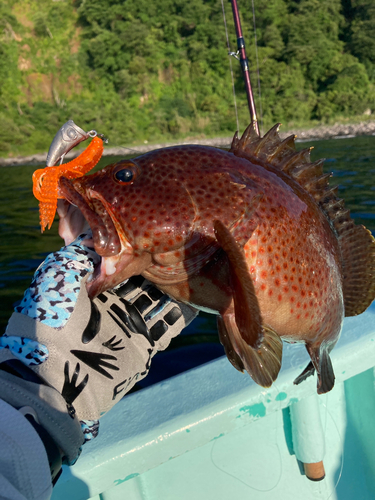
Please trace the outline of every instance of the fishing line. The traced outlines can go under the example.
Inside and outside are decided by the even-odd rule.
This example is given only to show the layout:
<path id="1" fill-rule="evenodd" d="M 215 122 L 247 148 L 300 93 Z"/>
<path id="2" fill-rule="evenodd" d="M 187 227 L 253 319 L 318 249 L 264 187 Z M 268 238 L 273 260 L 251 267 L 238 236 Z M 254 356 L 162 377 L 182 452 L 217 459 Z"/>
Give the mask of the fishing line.
<path id="1" fill-rule="evenodd" d="M 282 416 L 282 405 L 281 400 L 278 405 L 279 407 L 278 411 L 273 412 L 273 416 L 276 420 L 276 424 L 274 430 L 275 433 L 273 443 L 277 450 L 278 457 L 280 466 L 279 474 L 275 484 L 274 484 L 269 488 L 264 488 L 264 489 L 253 486 L 239 477 L 226 470 L 215 462 L 215 459 L 213 455 L 215 447 L 219 445 L 219 439 L 216 439 L 213 444 L 210 455 L 212 464 L 218 469 L 227 475 L 233 478 L 246 486 L 252 490 L 261 493 L 268 493 L 276 489 L 280 482 L 282 478 L 283 474 L 283 466 L 281 452 L 278 442 L 279 435 L 282 424 L 277 420 L 280 415 Z M 269 393 L 263 390 L 262 392 L 263 400 L 266 405 L 269 400 Z M 273 386 L 278 394 L 280 392 L 275 383 Z M 262 419 L 259 419 L 253 423 L 258 422 Z M 249 441 L 249 448 L 251 445 L 251 441 Z"/>
<path id="2" fill-rule="evenodd" d="M 223 18 L 225 30 L 228 53 L 230 69 L 233 94 L 235 112 L 236 118 L 237 130 L 239 133 L 239 123 L 237 105 L 236 98 L 235 85 L 234 80 L 232 63 L 231 56 L 237 54 L 232 52 L 230 48 L 230 44 L 228 35 L 227 24 L 225 13 L 224 0 L 221 0 L 222 10 L 223 14 Z"/>
<path id="3" fill-rule="evenodd" d="M 254 40 L 256 59 L 256 63 L 257 81 L 258 85 L 259 103 L 259 111 L 261 126 L 261 131 L 263 134 L 263 122 L 262 103 L 261 94 L 260 73 L 259 65 L 258 52 L 257 40 L 256 23 L 254 0 L 252 0 L 253 25 L 254 36 Z"/>
<path id="4" fill-rule="evenodd" d="M 328 409 L 327 405 L 321 401 L 322 406 L 326 409 L 325 435 L 326 435 L 327 419 L 327 412 L 330 417 L 336 429 L 341 445 L 341 463 L 339 475 L 335 485 L 331 493 L 327 498 L 326 500 L 329 500 L 335 492 L 339 483 L 341 479 L 343 470 L 344 462 L 344 445 L 342 437 L 337 425 L 331 413 Z"/>
<path id="5" fill-rule="evenodd" d="M 117 146 L 120 148 L 125 149 L 132 152 L 137 153 L 142 153 L 142 151 L 137 150 L 124 146 Z"/>

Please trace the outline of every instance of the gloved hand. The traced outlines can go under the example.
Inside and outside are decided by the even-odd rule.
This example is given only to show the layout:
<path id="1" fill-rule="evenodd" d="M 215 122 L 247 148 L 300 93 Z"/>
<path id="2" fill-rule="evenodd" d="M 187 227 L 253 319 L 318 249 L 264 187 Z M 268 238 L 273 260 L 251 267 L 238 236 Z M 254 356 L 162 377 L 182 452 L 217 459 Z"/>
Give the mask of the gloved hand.
<path id="1" fill-rule="evenodd" d="M 113 290 L 102 294 L 93 301 L 88 298 L 85 285 L 100 257 L 91 249 L 85 246 L 85 240 L 90 240 L 90 235 L 84 234 L 77 238 L 75 242 L 48 256 L 38 269 L 30 286 L 9 322 L 5 335 L 0 338 L 0 398 L 16 408 L 27 406 L 34 410 L 29 413 L 46 431 L 60 450 L 65 463 L 73 463 L 78 455 L 81 444 L 97 435 L 99 424 L 97 420 L 127 393 L 137 381 L 145 377 L 149 370 L 152 357 L 159 351 L 165 349 L 173 338 L 195 317 L 196 312 L 188 306 L 173 301 L 142 277 L 134 277 Z"/>

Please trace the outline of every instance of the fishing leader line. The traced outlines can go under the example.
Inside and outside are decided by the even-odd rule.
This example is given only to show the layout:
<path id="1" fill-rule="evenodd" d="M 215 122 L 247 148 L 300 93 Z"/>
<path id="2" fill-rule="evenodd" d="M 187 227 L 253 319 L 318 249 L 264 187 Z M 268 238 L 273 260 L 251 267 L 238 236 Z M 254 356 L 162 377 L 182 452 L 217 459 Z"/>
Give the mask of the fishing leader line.
<path id="1" fill-rule="evenodd" d="M 326 405 L 323 401 L 321 401 L 321 405 L 325 408 L 326 412 L 325 419 L 325 428 L 324 433 L 326 436 L 327 428 L 327 414 L 330 416 L 331 420 L 334 425 L 336 429 L 341 446 L 341 463 L 340 470 L 337 481 L 336 482 L 332 491 L 326 500 L 329 500 L 335 492 L 340 481 L 342 476 L 344 463 L 344 444 L 343 439 L 336 423 L 331 413 L 328 408 L 328 401 Z"/>
<path id="2" fill-rule="evenodd" d="M 268 493 L 276 489 L 280 482 L 283 474 L 283 466 L 281 452 L 278 442 L 280 435 L 280 431 L 283 426 L 282 422 L 277 422 L 274 429 L 274 444 L 277 450 L 280 466 L 280 470 L 275 483 L 270 488 L 258 488 L 250 484 L 245 480 L 230 472 L 220 465 L 215 457 L 215 449 L 219 444 L 219 439 L 215 440 L 212 446 L 210 454 L 211 462 L 216 468 L 228 476 L 243 484 L 250 489 L 259 493 Z M 319 492 L 319 498 L 326 500 L 330 500 L 336 491 L 342 476 L 344 463 L 344 442 L 337 424 L 332 414 L 328 408 L 328 399 L 325 403 L 320 400 L 320 404 L 325 410 L 324 435 L 327 436 L 327 415 L 328 415 L 336 430 L 341 452 L 341 465 L 340 465 L 338 477 L 329 495 L 325 497 L 323 492 Z M 289 407 L 283 408 L 280 400 L 278 411 L 274 413 L 274 417 L 282 412 L 280 411 Z M 261 391 L 265 402 L 269 396 L 269 392 Z M 276 384 L 272 384 L 278 394 L 280 391 Z"/>
<path id="3" fill-rule="evenodd" d="M 212 446 L 210 456 L 212 464 L 219 470 L 244 485 L 251 490 L 263 494 L 269 493 L 277 488 L 283 476 L 283 466 L 281 450 L 278 442 L 281 436 L 281 431 L 283 427 L 281 409 L 282 411 L 282 402 L 278 400 L 278 411 L 273 412 L 272 418 L 274 418 L 275 422 L 273 438 L 269 439 L 268 443 L 274 446 L 276 450 L 279 466 L 279 471 L 278 476 L 274 479 L 273 483 L 270 487 L 260 488 L 253 485 L 248 482 L 225 469 L 215 459 L 214 453 L 215 449 L 220 443 L 219 439 L 215 440 Z M 261 392 L 262 397 L 260 400 L 267 404 L 269 400 L 270 395 L 269 391 L 263 390 Z M 280 391 L 274 382 L 273 387 L 278 394 Z M 260 419 L 256 419 L 254 423 L 262 421 Z M 254 445 L 255 444 L 249 441 L 249 446 Z M 266 443 L 267 441 L 261 442 Z M 280 417 L 281 414 L 281 421 Z"/>
<path id="4" fill-rule="evenodd" d="M 226 17 L 225 13 L 224 0 L 221 0 L 222 9 L 224 25 L 225 29 L 226 39 L 228 52 L 230 69 L 233 95 L 235 112 L 237 128 L 238 133 L 239 131 L 239 123 L 237 105 L 235 87 L 232 63 L 231 56 L 233 56 L 237 57 L 235 53 L 231 51 L 229 39 L 228 34 L 227 24 Z"/>

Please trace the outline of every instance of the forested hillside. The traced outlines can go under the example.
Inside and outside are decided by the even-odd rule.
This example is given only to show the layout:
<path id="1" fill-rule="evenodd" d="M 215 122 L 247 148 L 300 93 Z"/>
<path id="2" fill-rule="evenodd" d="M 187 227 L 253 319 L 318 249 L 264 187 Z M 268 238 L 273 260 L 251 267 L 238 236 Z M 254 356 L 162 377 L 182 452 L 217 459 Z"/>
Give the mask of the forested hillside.
<path id="1" fill-rule="evenodd" d="M 45 151 L 58 128 L 70 117 L 85 129 L 95 128 L 109 137 L 111 145 L 151 142 L 181 137 L 199 137 L 232 134 L 236 126 L 221 0 L 1 0 L 0 5 L 0 155 L 14 155 Z M 255 7 L 263 116 L 266 127 L 278 120 L 291 127 L 360 116 L 375 109 L 375 0 L 255 0 Z M 252 73 L 253 86 L 257 87 L 252 8 L 250 1 L 238 0 Z M 248 120 L 245 94 L 238 62 L 233 59 L 240 124 L 243 128 Z M 229 1 L 225 3 L 231 48 L 235 51 L 236 43 Z"/>

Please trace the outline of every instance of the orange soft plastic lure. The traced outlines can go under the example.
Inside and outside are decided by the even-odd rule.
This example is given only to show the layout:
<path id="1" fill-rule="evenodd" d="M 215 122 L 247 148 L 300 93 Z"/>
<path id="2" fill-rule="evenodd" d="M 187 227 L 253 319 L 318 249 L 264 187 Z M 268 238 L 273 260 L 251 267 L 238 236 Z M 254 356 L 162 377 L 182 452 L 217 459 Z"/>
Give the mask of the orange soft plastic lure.
<path id="1" fill-rule="evenodd" d="M 40 169 L 36 170 L 33 175 L 33 194 L 39 201 L 39 214 L 42 234 L 47 226 L 49 230 L 54 220 L 57 207 L 57 198 L 61 199 L 64 197 L 58 195 L 58 182 L 60 177 L 74 178 L 81 177 L 95 167 L 102 155 L 103 151 L 103 141 L 100 137 L 96 136 L 85 150 L 76 158 L 70 162 L 57 166 Z"/>

